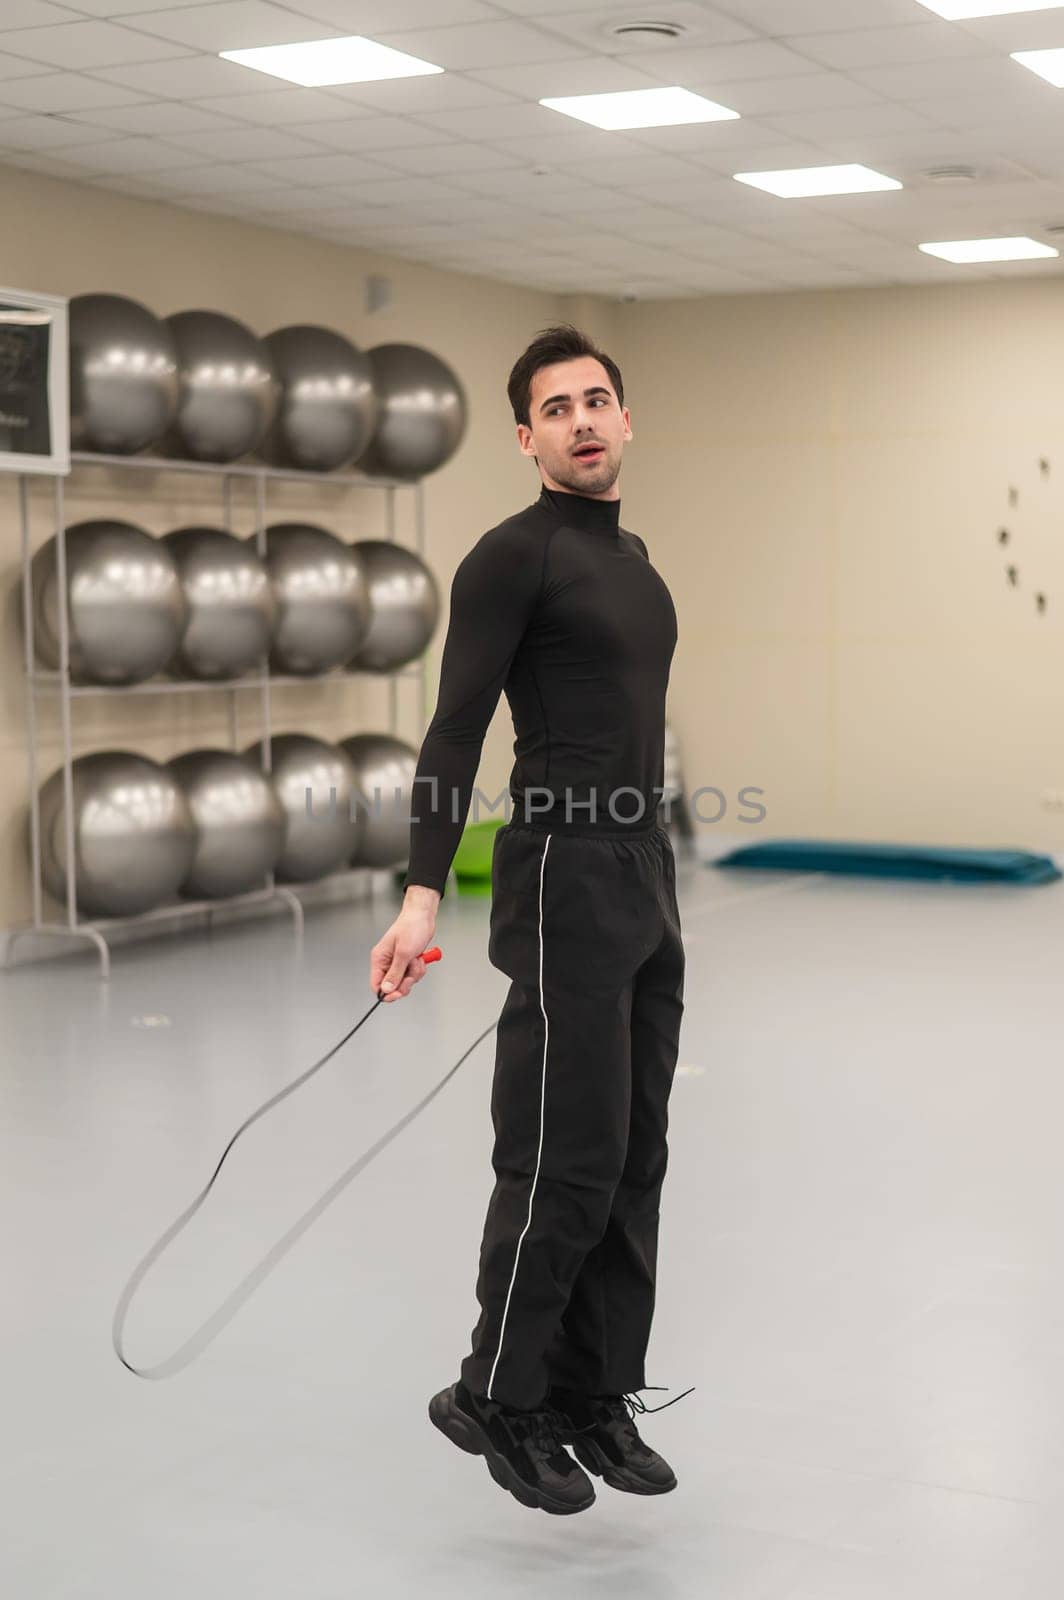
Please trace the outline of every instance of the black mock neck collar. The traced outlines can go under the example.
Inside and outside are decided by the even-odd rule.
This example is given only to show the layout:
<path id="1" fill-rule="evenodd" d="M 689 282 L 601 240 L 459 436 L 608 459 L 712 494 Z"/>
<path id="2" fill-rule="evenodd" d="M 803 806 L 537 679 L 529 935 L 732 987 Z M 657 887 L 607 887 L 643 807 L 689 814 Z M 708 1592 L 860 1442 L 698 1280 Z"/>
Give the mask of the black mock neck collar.
<path id="1" fill-rule="evenodd" d="M 542 485 L 539 505 L 553 512 L 569 526 L 592 528 L 615 532 L 619 529 L 620 499 L 608 501 L 581 495 L 577 493 L 551 490 Z"/>

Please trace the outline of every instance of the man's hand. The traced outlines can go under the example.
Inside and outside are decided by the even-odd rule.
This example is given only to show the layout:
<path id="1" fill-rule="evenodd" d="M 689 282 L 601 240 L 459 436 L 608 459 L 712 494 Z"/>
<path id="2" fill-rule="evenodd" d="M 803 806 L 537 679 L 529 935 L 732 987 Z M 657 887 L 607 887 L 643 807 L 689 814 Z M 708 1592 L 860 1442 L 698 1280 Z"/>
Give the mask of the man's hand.
<path id="1" fill-rule="evenodd" d="M 371 951 L 369 982 L 375 995 L 384 988 L 384 1003 L 390 1003 L 408 995 L 414 985 L 424 976 L 427 968 L 420 955 L 432 942 L 440 896 L 438 892 L 425 886 L 411 885 L 406 889 L 402 909 L 391 926 Z"/>

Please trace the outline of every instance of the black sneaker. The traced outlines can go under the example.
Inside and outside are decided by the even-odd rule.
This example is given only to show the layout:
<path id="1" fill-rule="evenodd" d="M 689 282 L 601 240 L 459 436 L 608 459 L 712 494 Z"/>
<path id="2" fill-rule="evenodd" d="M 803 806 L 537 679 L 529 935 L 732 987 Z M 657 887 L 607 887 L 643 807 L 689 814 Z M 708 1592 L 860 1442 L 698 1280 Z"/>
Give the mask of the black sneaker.
<path id="1" fill-rule="evenodd" d="M 462 1450 L 485 1457 L 491 1477 L 525 1506 L 554 1514 L 571 1514 L 588 1509 L 596 1500 L 594 1487 L 584 1471 L 563 1448 L 573 1431 L 549 1405 L 526 1412 L 472 1394 L 460 1379 L 429 1401 L 429 1416 L 434 1425 Z"/>
<path id="2" fill-rule="evenodd" d="M 635 1395 L 593 1396 L 553 1387 L 548 1398 L 566 1420 L 576 1456 L 582 1465 L 615 1489 L 645 1495 L 666 1493 L 677 1487 L 677 1479 L 668 1462 L 641 1439 L 634 1421 L 635 1414 L 661 1410 L 667 1406 L 649 1408 Z M 674 1404 L 693 1390 L 688 1390 L 666 1405 Z"/>

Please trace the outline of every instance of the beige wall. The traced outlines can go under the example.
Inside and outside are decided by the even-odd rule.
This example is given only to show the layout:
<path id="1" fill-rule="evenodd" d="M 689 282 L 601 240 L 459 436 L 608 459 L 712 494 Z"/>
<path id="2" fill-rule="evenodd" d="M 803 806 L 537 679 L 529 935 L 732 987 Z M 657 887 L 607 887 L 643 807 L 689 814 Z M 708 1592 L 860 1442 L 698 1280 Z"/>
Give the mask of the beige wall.
<path id="1" fill-rule="evenodd" d="M 1064 845 L 1064 820 L 1041 806 L 1044 790 L 1064 790 L 1064 392 L 1060 377 L 1064 308 L 1058 281 L 1016 281 L 996 285 L 731 297 L 622 307 L 624 375 L 635 435 L 625 460 L 625 522 L 643 534 L 678 603 L 680 644 L 670 690 L 670 715 L 683 741 L 686 787 L 713 783 L 729 797 L 729 814 L 707 837 L 791 834 L 1050 849 Z M 764 827 L 735 826 L 736 798 L 746 784 L 766 789 Z M 1021 588 L 1007 587 L 1006 560 L 1019 565 Z M 1011 556 L 997 546 L 997 529 L 1012 529 Z M 1049 610 L 1037 615 L 1035 590 L 1048 593 Z M 1019 489 L 1019 504 L 1009 509 L 1009 484 Z"/>
<path id="2" fill-rule="evenodd" d="M 625 524 L 643 534 L 675 597 L 681 626 L 668 707 L 684 749 L 686 786 L 715 785 L 728 797 L 729 813 L 705 838 L 791 834 L 1047 847 L 1061 844 L 1064 821 L 1039 807 L 1044 789 L 1063 789 L 1064 602 L 1064 400 L 1058 380 L 1058 284 L 1046 279 L 967 287 L 787 294 L 621 305 L 589 296 L 564 299 L 0 167 L 0 210 L 19 225 L 4 229 L 0 284 L 67 294 L 103 289 L 136 296 L 161 314 L 198 305 L 234 313 L 262 333 L 292 320 L 319 320 L 367 346 L 395 338 L 429 345 L 454 366 L 470 393 L 471 426 L 459 455 L 425 484 L 430 560 L 446 594 L 456 562 L 482 530 L 536 496 L 539 480 L 516 448 L 503 385 L 524 339 L 560 314 L 587 326 L 622 363 L 635 434 L 622 479 Z M 29 905 L 24 836 L 26 773 L 13 486 L 0 480 L 0 926 L 25 917 Z M 209 694 L 77 702 L 77 750 L 125 744 L 159 756 L 228 738 L 227 697 Z M 94 472 L 71 479 L 68 521 L 118 508 L 158 533 L 194 517 L 220 516 L 216 487 L 170 478 L 146 490 Z M 349 688 L 277 690 L 275 726 L 311 727 L 329 737 L 387 723 L 384 687 L 360 678 Z M 277 511 L 306 513 L 350 537 L 378 535 L 384 497 L 287 490 Z M 503 703 L 489 732 L 479 782 L 492 795 L 506 784 L 513 739 Z M 770 813 L 762 829 L 737 825 L 739 789 L 760 786 Z M 367 272 L 393 279 L 392 307 L 369 317 L 362 300 Z M 1022 589 L 1007 589 L 996 529 L 1012 526 Z M 416 744 L 420 731 L 413 683 L 401 684 L 401 732 Z M 42 706 L 48 771 L 59 761 L 55 708 Z M 442 625 L 429 654 L 431 683 L 438 668 Z M 1049 593 L 1049 613 L 1035 614 L 1033 589 Z M 1020 488 L 1019 507 L 1008 508 L 1008 484 Z M 240 726 L 257 734 L 251 702 Z"/>

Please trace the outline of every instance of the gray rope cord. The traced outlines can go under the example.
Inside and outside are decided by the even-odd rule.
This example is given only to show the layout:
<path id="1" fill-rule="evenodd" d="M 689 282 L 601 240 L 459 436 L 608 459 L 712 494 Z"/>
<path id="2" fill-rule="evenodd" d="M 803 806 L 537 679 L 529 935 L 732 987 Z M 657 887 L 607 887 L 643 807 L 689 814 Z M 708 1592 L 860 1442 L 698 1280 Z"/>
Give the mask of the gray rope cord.
<path id="1" fill-rule="evenodd" d="M 438 1084 L 422 1100 L 349 1167 L 264 1256 L 212 1314 L 171 1356 L 151 1367 L 137 1367 L 126 1357 L 123 1341 L 124 1326 L 131 1301 L 150 1268 L 203 1205 L 233 1145 L 251 1125 L 286 1098 L 329 1062 L 383 1001 L 380 996 L 360 1020 L 325 1056 L 253 1112 L 232 1136 L 206 1186 L 145 1255 L 132 1274 L 118 1302 L 112 1324 L 112 1344 L 119 1361 L 133 1374 L 143 1379 L 162 1380 L 182 1371 L 208 1347 L 300 1238 L 357 1175 L 439 1094 L 477 1045 L 497 1027 L 496 1021 L 483 1030 Z"/>

